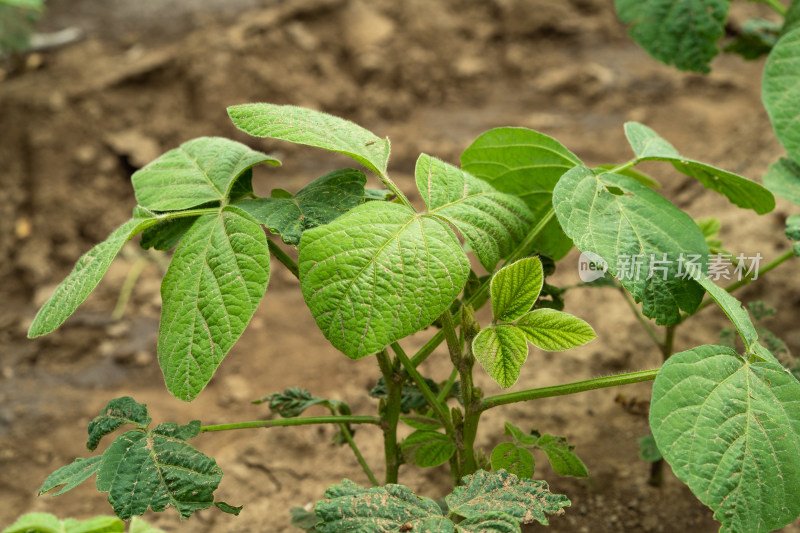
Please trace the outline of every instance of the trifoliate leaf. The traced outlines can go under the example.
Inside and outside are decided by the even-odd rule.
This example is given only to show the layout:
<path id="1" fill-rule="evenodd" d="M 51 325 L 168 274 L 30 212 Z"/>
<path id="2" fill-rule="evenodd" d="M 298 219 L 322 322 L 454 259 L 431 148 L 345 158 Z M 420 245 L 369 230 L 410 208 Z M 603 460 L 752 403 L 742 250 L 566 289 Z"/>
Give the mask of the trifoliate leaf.
<path id="1" fill-rule="evenodd" d="M 39 495 L 44 494 L 60 486 L 64 486 L 53 495 L 60 495 L 76 487 L 83 482 L 96 473 L 100 466 L 101 455 L 86 459 L 82 458 L 76 458 L 73 462 L 58 469 L 49 475 L 42 486 L 39 490 Z"/>
<path id="2" fill-rule="evenodd" d="M 528 449 L 511 442 L 505 442 L 497 445 L 493 450 L 490 457 L 492 468 L 495 471 L 503 469 L 520 478 L 530 478 L 534 475 L 535 461 L 533 455 Z"/>
<path id="3" fill-rule="evenodd" d="M 800 70 L 800 28 L 796 28 L 781 37 L 769 55 L 765 66 L 762 81 L 762 99 L 777 137 L 780 142 L 786 150 L 790 158 L 796 161 L 800 161 L 800 129 L 796 126 L 800 118 L 800 78 L 797 74 Z"/>
<path id="4" fill-rule="evenodd" d="M 130 424 L 146 430 L 152 420 L 148 415 L 147 406 L 137 402 L 129 396 L 112 399 L 95 419 L 91 421 L 88 426 L 89 437 L 87 443 L 87 448 L 94 451 L 103 437 L 113 432 L 125 424 Z"/>
<path id="5" fill-rule="evenodd" d="M 541 291 L 544 278 L 541 261 L 534 257 L 520 260 L 499 270 L 492 278 L 490 286 L 492 309 L 495 321 L 512 322 L 529 312 L 537 300 Z"/>
<path id="6" fill-rule="evenodd" d="M 456 451 L 455 443 L 446 435 L 437 431 L 423 430 L 417 430 L 412 433 L 401 442 L 401 448 L 406 459 L 423 468 L 437 466 L 448 461 Z"/>
<path id="7" fill-rule="evenodd" d="M 529 312 L 516 321 L 516 325 L 524 334 L 528 341 L 542 350 L 551 351 L 561 351 L 583 345 L 594 339 L 596 335 L 592 327 L 583 320 L 568 313 L 552 309 L 542 308 Z"/>
<path id="8" fill-rule="evenodd" d="M 663 365 L 654 383 L 650 415 L 650 425 L 658 447 L 678 478 L 685 482 L 699 499 L 710 507 L 727 532 L 775 531 L 795 520 L 800 512 L 800 501 L 797 497 L 797 488 L 800 484 L 800 382 L 777 363 L 771 362 L 750 363 L 731 349 L 719 346 L 702 346 L 672 355 Z"/>
<path id="9" fill-rule="evenodd" d="M 781 158 L 770 166 L 763 178 L 764 184 L 768 189 L 776 195 L 789 201 L 796 205 L 800 205 L 800 165 L 792 159 L 786 158 Z"/>
<path id="10" fill-rule="evenodd" d="M 528 356 L 528 346 L 524 333 L 514 325 L 497 325 L 481 330 L 473 341 L 472 347 L 475 357 L 487 373 L 503 388 L 509 388 L 517 382 L 522 366 Z"/>
<path id="11" fill-rule="evenodd" d="M 271 233 L 280 235 L 285 243 L 297 246 L 303 231 L 330 222 L 345 212 L 363 202 L 366 177 L 362 172 L 351 169 L 342 169 L 330 173 L 310 183 L 295 195 L 275 194 L 270 198 L 247 199 L 234 204 L 250 214 L 266 227 Z"/>
<path id="12" fill-rule="evenodd" d="M 252 167 L 258 164 L 264 163 L 279 165 L 279 161 L 262 153 L 253 150 L 245 145 L 228 139 L 216 137 L 204 137 L 191 140 L 174 149 L 169 151 L 133 174 L 132 181 L 138 203 L 145 208 L 157 211 L 184 210 L 210 202 L 222 202 L 229 198 L 236 180 Z"/>
<path id="13" fill-rule="evenodd" d="M 552 207 L 552 191 L 560 178 L 568 169 L 581 164 L 581 160 L 556 140 L 542 133 L 524 128 L 503 127 L 488 131 L 477 138 L 461 155 L 462 168 L 471 174 L 490 183 L 498 191 L 518 196 L 527 204 L 533 215 L 534 220 L 541 220 Z M 572 242 L 563 232 L 557 220 L 551 220 L 546 225 L 533 245 L 534 249 L 557 260 L 563 258 L 572 247 Z"/>
<path id="14" fill-rule="evenodd" d="M 229 106 L 228 113 L 237 128 L 253 136 L 273 138 L 341 153 L 349 156 L 379 175 L 386 171 L 390 150 L 389 139 L 381 139 L 365 129 L 349 121 L 321 112 L 294 106 L 284 106 L 262 103 Z"/>

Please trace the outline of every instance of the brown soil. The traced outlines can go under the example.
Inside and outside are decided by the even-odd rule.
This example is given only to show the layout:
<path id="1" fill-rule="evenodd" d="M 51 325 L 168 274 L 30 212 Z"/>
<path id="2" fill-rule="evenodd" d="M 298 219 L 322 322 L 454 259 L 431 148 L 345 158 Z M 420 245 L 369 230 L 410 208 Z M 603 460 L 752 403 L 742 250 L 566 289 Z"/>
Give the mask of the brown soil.
<path id="1" fill-rule="evenodd" d="M 303 386 L 316 395 L 346 400 L 356 413 L 374 413 L 377 403 L 365 395 L 379 374 L 372 358 L 352 362 L 332 349 L 317 330 L 290 274 L 277 265 L 269 290 L 249 329 L 225 360 L 209 387 L 190 405 L 167 394 L 154 355 L 160 305 L 159 284 L 168 255 L 145 253 L 129 243 L 96 292 L 59 331 L 31 342 L 24 334 L 38 307 L 79 256 L 127 218 L 135 202 L 128 179 L 132 171 L 164 151 L 198 135 L 228 136 L 280 157 L 285 166 L 257 171 L 258 187 L 296 189 L 309 180 L 350 161 L 320 152 L 246 137 L 235 130 L 224 113 L 227 105 L 258 101 L 304 105 L 345 116 L 393 140 L 392 176 L 409 192 L 415 157 L 421 150 L 457 164 L 459 154 L 481 131 L 504 124 L 531 127 L 556 137 L 590 164 L 625 161 L 630 155 L 621 127 L 627 119 L 647 123 L 688 155 L 757 178 L 781 153 L 759 101 L 761 64 L 721 56 L 709 77 L 679 73 L 655 62 L 629 41 L 608 2 L 597 0 L 546 0 L 438 1 L 254 0 L 190 2 L 51 0 L 41 30 L 81 25 L 88 38 L 70 46 L 27 56 L 22 71 L 5 70 L 0 92 L 0 245 L 3 307 L 0 311 L 0 527 L 27 511 L 43 511 L 83 518 L 112 511 L 90 482 L 64 496 L 37 498 L 36 492 L 49 472 L 87 452 L 83 446 L 86 424 L 110 398 L 128 394 L 149 405 L 154 420 L 185 422 L 198 417 L 206 424 L 264 418 L 269 410 L 249 400 L 292 386 Z M 717 531 L 710 512 L 668 471 L 662 488 L 647 485 L 649 465 L 638 458 L 636 438 L 648 433 L 646 417 L 620 407 L 616 394 L 646 401 L 651 386 L 642 385 L 511 406 L 485 417 L 478 441 L 487 450 L 501 440 L 503 421 L 568 437 L 592 473 L 588 481 L 557 477 L 540 456 L 536 474 L 573 500 L 565 516 L 552 518 L 551 530 L 564 532 Z M 345 478 L 367 482 L 347 448 L 332 447 L 330 427 L 239 431 L 203 435 L 194 443 L 218 461 L 225 473 L 218 497 L 245 507 L 238 519 L 210 509 L 181 524 L 173 511 L 147 518 L 167 531 L 289 531 L 289 507 L 311 505 L 326 487 Z M 617 294 L 606 290 L 569 292 L 567 309 L 593 324 L 600 337 L 585 348 L 557 354 L 532 352 L 516 390 L 658 365 L 660 355 Z M 665 167 L 649 167 L 662 182 L 664 194 L 696 217 L 717 216 L 723 221 L 723 237 L 730 249 L 772 258 L 786 247 L 781 224 L 791 208 L 782 202 L 774 213 L 761 217 L 740 210 Z M 788 264 L 738 295 L 745 300 L 763 299 L 780 312 L 766 323 L 798 353 L 800 289 Z M 715 341 L 725 322 L 717 311 L 709 310 L 678 332 L 678 349 Z M 448 476 L 442 468 L 423 472 L 403 466 L 401 481 L 423 494 L 436 498 L 447 492 Z M 122 320 L 113 322 L 109 315 L 131 268 L 146 265 Z M 381 441 L 377 430 L 362 427 L 356 437 L 368 460 L 380 471 Z M 440 349 L 424 365 L 425 374 L 443 380 L 449 363 Z M 575 254 L 565 259 L 554 281 L 565 285 L 577 282 Z M 478 368 L 478 382 L 490 395 L 500 391 Z M 427 340 L 424 331 L 407 342 L 410 351 Z"/>

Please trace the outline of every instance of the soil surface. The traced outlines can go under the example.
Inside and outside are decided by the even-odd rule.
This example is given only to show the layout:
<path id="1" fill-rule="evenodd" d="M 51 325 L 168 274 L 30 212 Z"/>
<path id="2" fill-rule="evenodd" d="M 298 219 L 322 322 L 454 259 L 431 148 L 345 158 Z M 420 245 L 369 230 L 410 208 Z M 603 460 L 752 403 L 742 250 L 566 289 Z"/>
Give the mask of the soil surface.
<path id="1" fill-rule="evenodd" d="M 270 417 L 268 409 L 249 401 L 288 387 L 303 386 L 315 395 L 347 401 L 355 413 L 374 414 L 378 403 L 366 395 L 379 374 L 373 358 L 353 362 L 331 348 L 317 329 L 301 298 L 296 280 L 276 262 L 267 294 L 252 322 L 204 392 L 192 404 L 181 403 L 167 393 L 155 356 L 160 301 L 159 286 L 169 254 L 143 252 L 135 242 L 127 245 L 98 289 L 63 327 L 49 336 L 29 341 L 24 334 L 39 306 L 82 254 L 127 219 L 135 203 L 129 180 L 131 173 L 170 148 L 199 135 L 227 136 L 277 156 L 285 165 L 256 171 L 259 193 L 278 187 L 293 191 L 332 169 L 353 165 L 348 159 L 305 148 L 247 137 L 233 128 L 224 111 L 228 105 L 260 101 L 308 106 L 347 117 L 392 140 L 391 174 L 405 191 L 413 191 L 412 172 L 417 155 L 423 151 L 457 164 L 460 152 L 481 132 L 496 126 L 526 126 L 556 137 L 589 164 L 622 163 L 631 157 L 621 126 L 630 119 L 648 124 L 685 154 L 756 179 L 782 154 L 759 100 L 762 64 L 728 56 L 718 58 L 709 77 L 679 73 L 652 60 L 628 39 L 608 0 L 457 0 L 139 1 L 50 0 L 40 31 L 53 31 L 76 25 L 85 32 L 82 41 L 3 64 L 0 92 L 0 300 L 0 527 L 25 512 L 42 511 L 81 518 L 112 512 L 91 482 L 57 498 L 35 496 L 49 472 L 89 452 L 84 448 L 86 425 L 111 398 L 128 394 L 147 404 L 155 421 L 219 423 Z M 559 478 L 539 455 L 536 476 L 573 501 L 565 515 L 551 518 L 551 532 L 711 532 L 719 529 L 708 510 L 667 470 L 662 487 L 647 485 L 650 464 L 638 459 L 636 439 L 649 433 L 646 415 L 649 383 L 500 408 L 483 419 L 477 443 L 486 451 L 502 440 L 503 422 L 567 437 L 591 472 L 590 479 Z M 331 427 L 204 433 L 193 444 L 218 461 L 225 474 L 217 497 L 244 508 L 238 518 L 209 509 L 182 523 L 173 511 L 146 517 L 165 531 L 200 532 L 289 531 L 289 507 L 311 505 L 328 486 L 346 478 L 367 484 L 349 449 L 331 446 Z M 514 391 L 659 365 L 660 354 L 618 293 L 610 289 L 574 289 L 567 294 L 567 310 L 591 322 L 600 337 L 583 348 L 563 353 L 532 352 Z M 663 183 L 661 192 L 695 217 L 720 217 L 723 240 L 731 251 L 773 258 L 787 248 L 782 223 L 792 207 L 780 201 L 775 212 L 761 217 L 740 209 L 663 165 L 646 168 Z M 800 286 L 790 263 L 736 294 L 745 301 L 763 300 L 779 312 L 763 323 L 799 352 Z M 727 321 L 710 308 L 677 330 L 677 350 L 715 341 Z M 404 465 L 400 481 L 434 499 L 448 492 L 449 476 L 443 468 L 421 471 Z M 356 438 L 368 461 L 382 474 L 380 431 L 360 427 Z M 127 276 L 142 269 L 121 321 L 110 318 Z M 447 376 L 449 359 L 441 348 L 424 365 L 423 372 L 439 381 Z M 563 260 L 552 282 L 564 286 L 578 282 L 576 254 Z M 501 391 L 476 367 L 477 383 L 490 395 Z M 734 25 L 759 9 L 747 4 L 733 15 Z M 404 343 L 412 351 L 432 334 L 424 331 Z M 800 532 L 797 522 L 783 531 Z"/>

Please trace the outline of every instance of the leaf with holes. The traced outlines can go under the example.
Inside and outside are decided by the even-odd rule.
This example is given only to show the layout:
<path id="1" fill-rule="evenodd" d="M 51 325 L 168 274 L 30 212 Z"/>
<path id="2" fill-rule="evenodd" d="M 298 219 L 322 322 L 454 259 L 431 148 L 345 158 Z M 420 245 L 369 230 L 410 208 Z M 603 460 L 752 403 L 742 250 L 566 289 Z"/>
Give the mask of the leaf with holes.
<path id="1" fill-rule="evenodd" d="M 279 166 L 279 161 L 262 153 L 255 151 L 240 143 L 219 137 L 204 137 L 191 140 L 166 153 L 133 174 L 132 181 L 138 203 L 146 208 L 158 211 L 180 210 L 187 209 L 212 202 L 223 202 L 228 199 L 237 179 L 255 165 L 266 163 Z"/>
<path id="2" fill-rule="evenodd" d="M 772 193 L 757 183 L 736 174 L 696 161 L 681 156 L 672 145 L 647 126 L 634 122 L 627 122 L 624 127 L 626 136 L 633 150 L 638 161 L 670 161 L 677 170 L 700 181 L 703 186 L 726 196 L 731 202 L 740 207 L 753 210 L 759 214 L 764 214 L 775 208 L 775 202 Z"/>
<path id="3" fill-rule="evenodd" d="M 499 261 L 511 252 L 515 244 L 521 240 L 534 221 L 526 205 L 516 197 L 499 192 L 486 182 L 435 158 L 422 154 L 417 160 L 415 172 L 416 183 L 430 214 L 442 217 L 457 228 L 484 267 L 491 272 Z"/>
<path id="4" fill-rule="evenodd" d="M 362 172 L 351 169 L 342 169 L 330 173 L 310 183 L 295 195 L 286 197 L 273 191 L 273 196 L 269 198 L 247 199 L 233 204 L 251 214 L 257 220 L 268 228 L 270 232 L 281 235 L 283 242 L 297 246 L 304 230 L 328 223 L 352 208 L 363 203 L 366 178 Z"/>
<path id="5" fill-rule="evenodd" d="M 800 28 L 795 28 L 780 38 L 768 57 L 764 70 L 762 82 L 762 100 L 767 111 L 775 133 L 791 159 L 795 161 L 800 161 L 800 130 L 797 126 L 800 116 L 800 78 L 797 74 L 800 69 Z"/>
<path id="6" fill-rule="evenodd" d="M 269 254 L 263 229 L 245 213 L 229 205 L 218 213 L 201 216 L 186 234 L 177 249 L 163 280 L 161 290 L 163 305 L 159 334 L 158 357 L 168 388 L 173 395 L 185 401 L 191 400 L 206 386 L 224 357 L 244 330 L 265 292 L 269 278 Z"/>
<path id="7" fill-rule="evenodd" d="M 581 164 L 581 160 L 556 140 L 542 133 L 524 128 L 505 127 L 490 130 L 478 137 L 461 155 L 462 168 L 471 174 L 488 182 L 498 191 L 515 195 L 523 200 L 532 212 L 534 220 L 540 221 L 552 208 L 552 192 L 560 177 L 569 169 Z M 533 244 L 534 249 L 557 260 L 562 258 L 572 247 L 572 242 L 564 233 L 556 219 L 551 219 L 544 227 L 541 234 Z"/>
<path id="8" fill-rule="evenodd" d="M 661 325 L 675 324 L 681 320 L 680 309 L 690 313 L 697 308 L 704 294 L 702 288 L 688 278 L 695 264 L 702 271 L 708 258 L 708 248 L 703 234 L 691 218 L 657 193 L 634 180 L 620 175 L 605 173 L 597 175 L 588 168 L 580 166 L 566 172 L 554 190 L 554 207 L 560 223 L 581 251 L 599 254 L 606 262 L 609 270 L 633 296 L 637 301 L 643 301 L 643 313 Z"/>
<path id="9" fill-rule="evenodd" d="M 390 152 L 390 144 L 388 139 L 382 139 L 365 129 L 349 121 L 321 112 L 293 106 L 256 103 L 228 107 L 228 114 L 237 128 L 253 136 L 273 138 L 341 153 L 351 157 L 379 175 L 385 173 Z"/>
<path id="10" fill-rule="evenodd" d="M 524 334 L 528 342 L 543 350 L 550 351 L 561 351 L 583 345 L 594 339 L 596 335 L 592 327 L 584 321 L 568 313 L 546 308 L 542 308 L 529 312 L 517 320 L 515 324 Z"/>
<path id="11" fill-rule="evenodd" d="M 725 530 L 741 532 L 772 531 L 790 523 L 800 514 L 800 501 L 797 497 L 797 488 L 800 484 L 800 383 L 779 364 L 772 362 L 749 363 L 733 350 L 719 346 L 702 346 L 672 355 L 663 365 L 654 383 L 650 415 L 650 424 L 657 446 L 678 477 L 687 484 L 697 497 L 714 511 L 714 517 L 722 523 Z"/>
<path id="12" fill-rule="evenodd" d="M 493 276 L 490 285 L 490 290 L 493 316 L 495 321 L 512 322 L 529 312 L 537 300 L 542 288 L 544 277 L 541 261 L 537 258 L 525 258 L 502 268 Z"/>
<path id="13" fill-rule="evenodd" d="M 484 329 L 474 338 L 472 346 L 475 357 L 488 374 L 503 388 L 508 388 L 515 384 L 519 377 L 522 366 L 527 358 L 528 352 L 528 345 L 524 333 L 514 325 L 496 325 Z"/>
<path id="14" fill-rule="evenodd" d="M 418 214 L 403 205 L 381 202 L 368 202 L 352 210 L 328 224 L 305 232 L 299 245 L 299 261 L 301 288 L 305 300 L 323 334 L 338 349 L 351 358 L 356 359 L 375 353 L 390 344 L 427 326 L 449 306 L 465 285 L 470 265 L 455 235 L 445 223 L 436 217 Z"/>
<path id="15" fill-rule="evenodd" d="M 446 462 L 452 457 L 456 450 L 455 445 L 447 435 L 436 431 L 424 430 L 417 430 L 412 433 L 401 442 L 401 447 L 405 457 L 418 466 L 423 467 L 430 467 L 437 466 Z"/>

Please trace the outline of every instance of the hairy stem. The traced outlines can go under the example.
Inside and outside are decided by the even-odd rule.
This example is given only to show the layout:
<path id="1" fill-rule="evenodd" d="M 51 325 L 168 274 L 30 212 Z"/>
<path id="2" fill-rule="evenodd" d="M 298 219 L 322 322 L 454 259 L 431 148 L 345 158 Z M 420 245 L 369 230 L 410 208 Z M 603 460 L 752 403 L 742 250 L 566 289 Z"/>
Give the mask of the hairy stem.
<path id="1" fill-rule="evenodd" d="M 369 424 L 380 425 L 381 421 L 378 417 L 363 415 L 331 415 L 329 416 L 303 417 L 269 420 L 262 420 L 234 423 L 203 426 L 200 428 L 200 432 L 209 432 L 242 429 L 262 428 L 324 424 Z"/>
<path id="2" fill-rule="evenodd" d="M 384 446 L 386 470 L 385 477 L 385 483 L 397 483 L 401 458 L 400 451 L 397 441 L 397 429 L 401 408 L 403 378 L 397 360 L 393 363 L 387 350 L 384 349 L 376 355 L 383 376 L 387 391 L 387 400 L 383 402 L 380 414 L 380 423 L 384 436 Z"/>
<path id="3" fill-rule="evenodd" d="M 626 170 L 633 167 L 640 162 L 638 159 L 633 159 L 623 164 L 609 170 L 602 172 L 605 173 L 618 173 Z"/>
<path id="4" fill-rule="evenodd" d="M 497 395 L 485 398 L 481 403 L 480 410 L 484 411 L 491 408 L 512 403 L 571 394 L 604 388 L 654 380 L 659 369 L 652 369 L 609 376 L 559 385 Z"/>
<path id="5" fill-rule="evenodd" d="M 299 268 L 297 263 L 281 248 L 271 239 L 267 239 L 269 250 L 273 256 L 287 268 L 295 277 L 299 279 Z"/>
<path id="6" fill-rule="evenodd" d="M 416 211 L 411 203 L 405 195 L 399 188 L 390 178 L 387 173 L 383 172 L 378 176 L 382 182 L 403 204 L 412 209 Z"/>
<path id="7" fill-rule="evenodd" d="M 446 406 L 443 402 L 439 400 L 427 384 L 421 374 L 413 365 L 403 349 L 396 342 L 391 345 L 397 357 L 409 375 L 414 381 L 421 392 L 428 402 L 433 408 L 437 416 L 443 424 L 446 432 L 449 436 L 454 437 L 455 433 L 451 418 Z"/>

